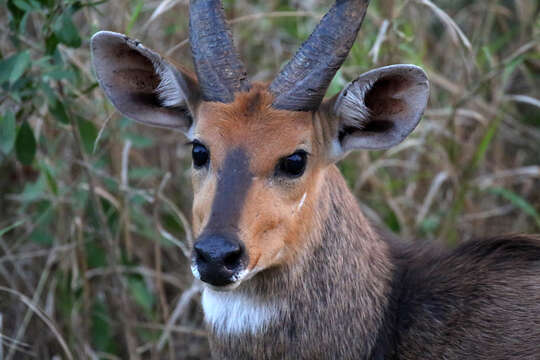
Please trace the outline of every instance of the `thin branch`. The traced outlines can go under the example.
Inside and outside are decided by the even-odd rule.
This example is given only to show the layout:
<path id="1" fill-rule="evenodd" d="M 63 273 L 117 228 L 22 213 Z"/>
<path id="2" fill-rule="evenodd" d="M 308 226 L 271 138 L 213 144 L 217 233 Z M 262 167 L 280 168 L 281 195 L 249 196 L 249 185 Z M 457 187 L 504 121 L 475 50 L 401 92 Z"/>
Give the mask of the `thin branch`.
<path id="1" fill-rule="evenodd" d="M 368 55 L 372 57 L 372 61 L 375 65 L 378 61 L 379 53 L 380 53 L 380 49 L 382 44 L 386 38 L 386 34 L 388 30 L 390 23 L 389 19 L 385 19 L 381 25 L 376 39 L 371 49 L 368 53 Z"/>
<path id="2" fill-rule="evenodd" d="M 44 288 L 49 275 L 50 270 L 53 264 L 56 260 L 55 252 L 51 252 L 46 265 L 32 299 L 30 299 L 19 292 L 2 286 L 0 286 L 0 290 L 16 296 L 28 307 L 28 311 L 25 315 L 23 322 L 18 329 L 13 343 L 17 344 L 25 332 L 33 313 L 43 320 L 53 333 L 64 351 L 68 359 L 72 360 L 73 357 L 64 339 L 53 323 L 44 312 L 39 309 L 37 304 Z M 7 355 L 6 360 L 12 359 L 15 353 L 16 349 L 15 347 L 11 347 Z"/>
<path id="3" fill-rule="evenodd" d="M 163 190 L 171 175 L 170 173 L 166 173 L 161 182 L 156 193 L 153 213 L 155 222 L 159 232 L 162 236 L 175 245 L 180 248 L 185 257 L 189 259 L 190 257 L 190 252 L 185 243 L 179 240 L 173 235 L 163 228 L 159 219 L 159 201 L 165 202 L 172 210 L 181 222 L 186 236 L 186 240 L 189 245 L 193 243 L 191 227 L 186 217 L 175 204 L 163 195 Z"/>
<path id="4" fill-rule="evenodd" d="M 121 160 L 122 158 L 121 177 L 121 184 L 120 188 L 122 192 L 123 196 L 123 200 L 122 215 L 124 226 L 124 237 L 127 255 L 128 259 L 131 260 L 133 255 L 133 249 L 131 236 L 130 229 L 130 217 L 129 194 L 127 193 L 128 185 L 129 154 L 132 144 L 131 140 L 126 140 L 123 147 Z"/>
<path id="5" fill-rule="evenodd" d="M 198 280 L 194 280 L 194 281 L 190 288 L 183 293 L 176 306 L 164 329 L 162 334 L 159 339 L 157 347 L 159 352 L 162 350 L 164 345 L 169 337 L 174 325 L 178 319 L 186 310 L 192 298 L 202 290 L 202 285 Z"/>
<path id="6" fill-rule="evenodd" d="M 231 20 L 229 22 L 230 25 L 234 25 L 239 23 L 252 21 L 267 18 L 297 17 L 313 17 L 318 19 L 322 17 L 322 15 L 318 13 L 309 11 L 277 11 L 273 12 L 268 12 L 252 14 L 238 17 Z M 166 56 L 170 56 L 176 51 L 183 47 L 189 43 L 189 38 L 186 38 L 168 50 L 165 54 Z"/>

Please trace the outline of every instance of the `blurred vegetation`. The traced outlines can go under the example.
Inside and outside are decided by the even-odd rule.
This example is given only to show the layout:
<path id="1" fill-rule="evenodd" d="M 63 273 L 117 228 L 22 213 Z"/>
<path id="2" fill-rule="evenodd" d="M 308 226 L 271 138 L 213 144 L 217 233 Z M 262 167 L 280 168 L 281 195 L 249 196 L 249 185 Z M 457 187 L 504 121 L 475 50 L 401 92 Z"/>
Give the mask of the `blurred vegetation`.
<path id="1" fill-rule="evenodd" d="M 0 358 L 11 359 L 196 359 L 209 357 L 198 299 L 198 285 L 193 285 L 188 265 L 186 245 L 190 236 L 190 152 L 181 134 L 140 126 L 116 113 L 97 86 L 89 61 L 89 37 L 100 28 L 126 33 L 185 66 L 192 67 L 187 39 L 188 20 L 187 0 L 122 0 L 108 1 L 0 0 Z M 451 246 L 473 237 L 512 232 L 540 232 L 540 4 L 534 0 L 455 1 L 451 0 L 373 0 L 360 36 L 328 92 L 332 93 L 369 68 L 395 63 L 412 63 L 422 66 L 430 76 L 432 91 L 429 107 L 419 127 L 406 142 L 388 151 L 362 152 L 350 156 L 339 165 L 368 217 L 408 240 L 445 242 Z M 290 57 L 313 28 L 332 1 L 228 0 L 224 4 L 239 48 L 252 79 L 268 81 Z"/>

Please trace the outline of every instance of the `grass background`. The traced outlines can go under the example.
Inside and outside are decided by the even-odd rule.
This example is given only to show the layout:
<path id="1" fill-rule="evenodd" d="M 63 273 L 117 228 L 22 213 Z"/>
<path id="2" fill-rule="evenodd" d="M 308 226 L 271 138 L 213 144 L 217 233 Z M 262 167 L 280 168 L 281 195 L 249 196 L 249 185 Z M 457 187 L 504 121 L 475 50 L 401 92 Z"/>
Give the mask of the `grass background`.
<path id="1" fill-rule="evenodd" d="M 0 0 L 0 359 L 196 359 L 209 357 L 199 300 L 199 287 L 193 283 L 187 260 L 191 193 L 189 174 L 190 150 L 179 133 L 137 125 L 116 112 L 98 87 L 89 62 L 89 37 L 100 28 L 126 33 L 180 63 L 192 67 L 187 39 L 188 21 L 187 0 L 124 0 L 106 1 Z M 421 124 L 405 142 L 387 151 L 353 153 L 339 166 L 369 218 L 410 241 L 436 241 L 453 246 L 470 238 L 512 232 L 540 232 L 540 4 L 534 0 L 373 0 L 363 27 L 349 57 L 328 91 L 333 93 L 367 69 L 394 63 L 413 63 L 425 68 L 432 84 L 430 103 Z M 330 6 L 330 1 L 232 0 L 224 2 L 238 48 L 253 80 L 271 80 Z"/>

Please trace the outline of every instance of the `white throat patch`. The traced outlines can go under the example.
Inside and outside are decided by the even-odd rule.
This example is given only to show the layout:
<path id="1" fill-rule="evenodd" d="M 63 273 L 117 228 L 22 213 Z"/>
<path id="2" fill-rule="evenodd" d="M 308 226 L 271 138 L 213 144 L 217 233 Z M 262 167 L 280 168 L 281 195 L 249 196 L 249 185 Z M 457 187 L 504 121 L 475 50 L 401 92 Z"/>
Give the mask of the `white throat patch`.
<path id="1" fill-rule="evenodd" d="M 248 332 L 253 333 L 257 333 L 273 320 L 277 317 L 277 310 L 273 305 L 254 302 L 245 295 L 234 291 L 226 292 L 220 292 L 205 287 L 202 296 L 202 304 L 206 322 L 211 325 L 214 330 L 217 334 L 221 333 L 236 334 Z"/>

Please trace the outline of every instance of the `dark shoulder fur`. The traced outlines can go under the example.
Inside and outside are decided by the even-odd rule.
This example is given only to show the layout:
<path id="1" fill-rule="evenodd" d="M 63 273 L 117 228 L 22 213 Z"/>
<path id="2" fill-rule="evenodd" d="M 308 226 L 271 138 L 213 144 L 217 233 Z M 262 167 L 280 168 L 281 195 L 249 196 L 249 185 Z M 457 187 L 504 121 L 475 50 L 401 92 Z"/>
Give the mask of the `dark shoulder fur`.
<path id="1" fill-rule="evenodd" d="M 468 242 L 448 253 L 437 250 L 420 250 L 416 246 L 404 247 L 394 246 L 394 259 L 398 266 L 393 279 L 393 288 L 385 317 L 384 326 L 380 329 L 377 344 L 371 358 L 378 359 L 540 359 L 540 236 L 513 235 Z"/>

